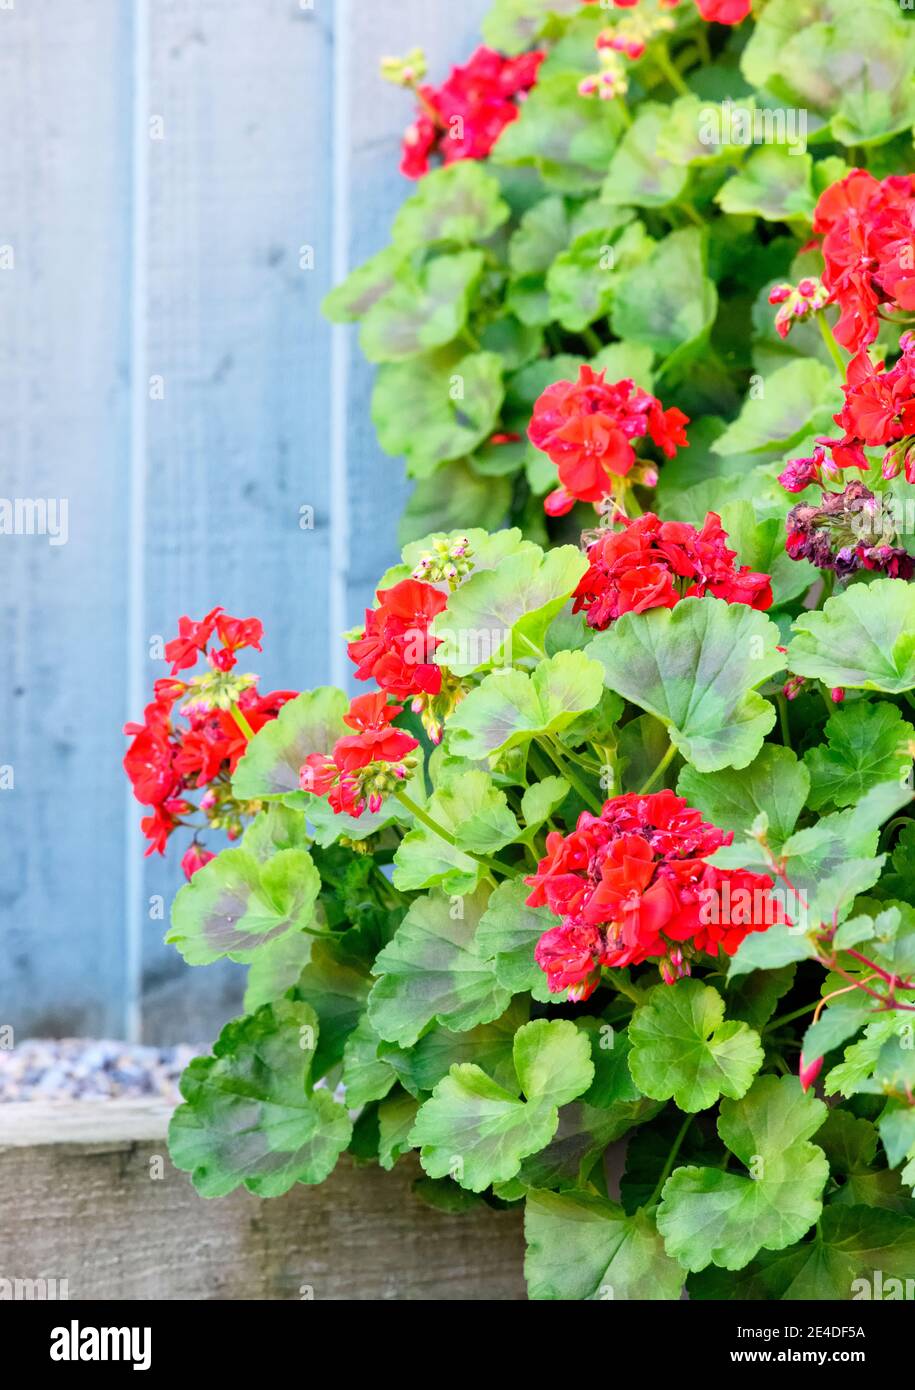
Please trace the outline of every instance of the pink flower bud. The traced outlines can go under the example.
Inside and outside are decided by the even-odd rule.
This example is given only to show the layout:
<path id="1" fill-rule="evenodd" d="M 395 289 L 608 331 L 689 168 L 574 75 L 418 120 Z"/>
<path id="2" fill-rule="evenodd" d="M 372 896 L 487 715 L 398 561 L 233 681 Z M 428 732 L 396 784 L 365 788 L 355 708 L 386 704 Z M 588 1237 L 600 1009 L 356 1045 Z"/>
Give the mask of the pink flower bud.
<path id="1" fill-rule="evenodd" d="M 832 701 L 838 704 L 845 700 L 845 690 L 841 687 L 835 687 L 831 689 L 830 694 Z"/>
<path id="2" fill-rule="evenodd" d="M 214 854 L 195 841 L 187 850 L 181 860 L 181 866 L 187 879 L 190 880 L 195 873 L 216 857 Z"/>
<path id="3" fill-rule="evenodd" d="M 802 1090 L 806 1093 L 818 1076 L 823 1066 L 824 1058 L 820 1056 L 808 1062 L 802 1052 L 800 1056 L 798 1074 Z"/>

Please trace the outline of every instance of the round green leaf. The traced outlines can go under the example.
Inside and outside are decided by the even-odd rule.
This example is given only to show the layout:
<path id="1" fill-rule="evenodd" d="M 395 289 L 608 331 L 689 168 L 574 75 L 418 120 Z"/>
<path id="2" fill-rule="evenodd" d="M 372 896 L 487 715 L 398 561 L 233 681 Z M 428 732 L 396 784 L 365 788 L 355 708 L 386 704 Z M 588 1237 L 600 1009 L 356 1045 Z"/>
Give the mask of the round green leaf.
<path id="1" fill-rule="evenodd" d="M 897 694 L 915 687 L 915 586 L 887 578 L 868 584 L 856 584 L 828 600 L 821 611 L 801 614 L 794 622 L 795 636 L 790 643 L 787 660 L 789 669 L 797 674 L 821 680 L 827 687 L 851 687 Z"/>
<path id="2" fill-rule="evenodd" d="M 696 980 L 684 979 L 671 986 L 661 985 L 653 989 L 649 1002 L 635 1010 L 628 1031 L 632 1048 L 628 1062 L 634 1081 L 646 1095 L 659 1100 L 673 1099 L 681 1110 L 692 1112 L 708 1108 L 722 1095 L 737 1099 L 746 1093 L 764 1058 L 758 1035 L 743 1022 L 724 1021 L 724 1002 L 715 989 Z"/>
<path id="3" fill-rule="evenodd" d="M 263 863 L 242 848 L 226 849 L 199 870 L 179 892 L 173 904 L 171 926 L 165 941 L 176 946 L 188 964 L 207 964 L 224 957 L 244 964 L 253 960 L 260 948 L 310 924 L 322 880 L 307 849 L 284 849 Z"/>
<path id="4" fill-rule="evenodd" d="M 747 1176 L 717 1168 L 687 1167 L 676 1169 L 665 1185 L 656 1220 L 668 1254 L 689 1270 L 698 1271 L 712 1263 L 729 1270 L 742 1269 L 761 1249 L 781 1250 L 799 1240 L 821 1215 L 823 1190 L 830 1169 L 824 1152 L 809 1140 L 826 1118 L 827 1107 L 810 1094 L 804 1094 L 796 1077 L 760 1076 L 744 1099 L 722 1101 L 717 1129 L 722 1142 L 749 1171 Z"/>
<path id="5" fill-rule="evenodd" d="M 458 901 L 462 915 L 458 916 L 451 898 L 436 891 L 414 901 L 389 944 L 378 954 L 374 969 L 378 977 L 369 996 L 368 1016 L 381 1038 L 411 1047 L 428 1024 L 435 1020 L 457 1032 L 497 1019 L 507 1007 L 511 995 L 497 981 L 491 961 L 483 957 L 474 936 L 487 901 L 487 893 L 479 891 Z"/>
<path id="6" fill-rule="evenodd" d="M 317 1016 L 307 1004 L 282 999 L 225 1026 L 210 1056 L 195 1058 L 182 1076 L 181 1089 L 186 1102 L 174 1112 L 169 1131 L 169 1149 L 175 1166 L 191 1173 L 195 1188 L 205 1197 L 223 1196 L 242 1185 L 260 1197 L 280 1196 L 296 1183 L 322 1183 L 351 1139 L 352 1126 L 346 1111 L 327 1090 L 310 1091 L 310 1069 L 318 1032 Z"/>
<path id="7" fill-rule="evenodd" d="M 700 771 L 711 772 L 726 767 L 745 767 L 757 754 L 776 717 L 775 707 L 753 689 L 782 667 L 784 661 L 777 649 L 780 639 L 779 631 L 763 614 L 744 605 L 708 597 L 683 599 L 673 610 L 657 609 L 641 614 L 627 613 L 592 641 L 585 651 L 604 666 L 606 685 L 665 723 L 675 747 Z"/>
<path id="8" fill-rule="evenodd" d="M 643 1210 L 628 1218 L 619 1205 L 591 1193 L 535 1191 L 528 1194 L 525 1210 L 526 1257 L 525 1271 L 530 1299 L 577 1300 L 674 1300 L 680 1297 L 683 1280 L 682 1270 L 666 1253 L 652 1217 Z"/>

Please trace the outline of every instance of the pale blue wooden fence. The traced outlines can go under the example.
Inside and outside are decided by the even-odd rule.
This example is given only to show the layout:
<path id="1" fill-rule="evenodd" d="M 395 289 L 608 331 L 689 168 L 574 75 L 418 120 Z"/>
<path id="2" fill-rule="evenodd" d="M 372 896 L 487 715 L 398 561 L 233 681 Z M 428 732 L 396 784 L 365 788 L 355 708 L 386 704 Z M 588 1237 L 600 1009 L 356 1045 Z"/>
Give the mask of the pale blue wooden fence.
<path id="1" fill-rule="evenodd" d="M 139 714 L 161 665 L 150 659 L 151 643 L 171 633 L 179 613 L 200 614 L 214 604 L 265 620 L 262 687 L 300 687 L 346 678 L 338 632 L 355 622 L 395 549 L 396 524 L 406 493 L 399 464 L 379 454 L 368 416 L 371 377 L 349 329 L 330 329 L 319 316 L 319 300 L 332 282 L 384 243 L 392 215 L 410 187 L 397 173 L 398 139 L 409 117 L 409 100 L 377 78 L 378 55 L 424 44 L 434 76 L 472 51 L 486 0 L 90 0 L 0 0 L 0 499 L 67 498 L 67 544 L 39 535 L 0 535 L 0 1018 L 22 1037 L 41 1033 L 130 1036 L 156 1040 L 207 1039 L 239 1003 L 238 969 L 189 970 L 163 941 L 156 897 L 169 901 L 180 881 L 174 865 L 143 859 L 138 806 L 124 789 L 122 723 Z M 303 506 L 314 508 L 314 529 L 300 527 Z"/>

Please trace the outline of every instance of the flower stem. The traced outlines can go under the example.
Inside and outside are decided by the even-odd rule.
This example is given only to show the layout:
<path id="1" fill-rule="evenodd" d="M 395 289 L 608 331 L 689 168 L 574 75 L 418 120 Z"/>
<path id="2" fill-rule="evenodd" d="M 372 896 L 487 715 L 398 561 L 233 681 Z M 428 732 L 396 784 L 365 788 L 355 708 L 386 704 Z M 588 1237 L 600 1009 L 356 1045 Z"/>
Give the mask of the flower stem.
<path id="1" fill-rule="evenodd" d="M 398 790 L 393 793 L 396 798 L 412 816 L 433 833 L 453 847 L 460 849 L 455 836 L 431 816 L 403 790 Z M 469 850 L 460 850 L 482 865 L 488 872 L 499 871 L 506 873 L 506 867 L 486 857 Z"/>
<path id="2" fill-rule="evenodd" d="M 646 1206 L 650 1208 L 656 1204 L 663 1188 L 672 1170 L 684 1138 L 695 1116 L 688 1114 L 675 1138 L 655 1188 Z"/>
<path id="3" fill-rule="evenodd" d="M 662 775 L 671 762 L 677 750 L 675 745 L 671 743 L 664 755 L 646 781 L 640 789 L 638 794 L 643 795 L 647 793 L 653 785 Z"/>
<path id="4" fill-rule="evenodd" d="M 230 714 L 239 729 L 248 741 L 255 737 L 255 732 L 241 709 L 237 704 L 233 703 L 230 707 Z"/>
<path id="5" fill-rule="evenodd" d="M 602 351 L 603 344 L 595 330 L 589 327 L 585 327 L 581 332 L 581 335 L 592 356 Z"/>
<path id="6" fill-rule="evenodd" d="M 776 702 L 778 710 L 781 735 L 783 745 L 789 749 L 792 747 L 787 707 L 787 699 L 780 691 L 776 696 Z"/>
<path id="7" fill-rule="evenodd" d="M 662 40 L 652 49 L 651 56 L 654 62 L 660 69 L 671 86 L 681 95 L 691 95 L 691 90 L 671 60 L 666 43 Z"/>
<path id="8" fill-rule="evenodd" d="M 545 746 L 546 751 L 560 773 L 578 793 L 582 799 L 596 815 L 600 815 L 602 808 L 602 803 L 595 797 L 570 764 L 565 758 L 563 753 L 551 739 Z"/>
<path id="9" fill-rule="evenodd" d="M 627 977 L 625 970 L 604 967 L 603 975 L 619 993 L 629 999 L 638 1007 L 644 1003 L 644 995 Z"/>
<path id="10" fill-rule="evenodd" d="M 846 364 L 843 358 L 838 344 L 823 311 L 819 310 L 815 314 L 825 344 L 840 374 L 840 379 L 844 384 L 846 377 Z"/>
<path id="11" fill-rule="evenodd" d="M 776 1029 L 782 1025 L 792 1022 L 816 1009 L 820 1001 L 815 1001 L 789 1013 L 770 1020 L 762 1029 L 763 1034 Z"/>

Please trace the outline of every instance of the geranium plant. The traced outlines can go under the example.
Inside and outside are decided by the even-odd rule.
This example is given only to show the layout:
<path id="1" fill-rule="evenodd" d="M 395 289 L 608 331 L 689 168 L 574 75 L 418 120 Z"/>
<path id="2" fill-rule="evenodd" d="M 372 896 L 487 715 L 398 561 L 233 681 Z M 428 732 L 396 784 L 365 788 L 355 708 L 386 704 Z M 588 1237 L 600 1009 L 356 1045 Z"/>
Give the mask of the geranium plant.
<path id="1" fill-rule="evenodd" d="M 172 1156 L 206 1196 L 244 1186 L 266 1198 L 327 1177 L 343 1152 L 390 1167 L 411 1149 L 419 1153 L 418 1197 L 456 1212 L 475 1202 L 524 1203 L 532 1297 L 678 1298 L 685 1280 L 693 1297 L 851 1297 L 851 1281 L 877 1266 L 891 1274 L 913 1255 L 915 1135 L 910 1014 L 915 1013 L 915 919 L 910 776 L 914 731 L 906 716 L 915 667 L 901 627 L 915 591 L 899 579 L 859 582 L 796 620 L 774 607 L 770 578 L 742 565 L 714 513 L 700 529 L 648 515 L 547 552 L 514 530 L 433 536 L 407 547 L 348 649 L 365 695 L 323 688 L 294 696 L 250 739 L 230 781 L 235 805 L 260 808 L 237 843 L 199 867 L 175 901 L 170 939 L 192 965 L 227 957 L 251 965 L 246 1010 L 187 1071 L 170 1138 Z M 222 694 L 218 647 L 186 696 L 193 719 Z M 605 1156 L 625 1138 L 627 1163 L 619 1197 L 607 1193 Z M 199 624 L 184 624 L 189 656 L 203 655 Z M 801 692 L 785 700 L 785 666 Z M 862 610 L 873 641 L 858 646 Z"/>
<path id="2" fill-rule="evenodd" d="M 625 5 L 574 0 L 496 0 L 483 26 L 484 44 L 442 81 L 427 74 L 421 52 L 385 64 L 386 75 L 406 87 L 403 171 L 418 183 L 395 219 L 389 244 L 330 293 L 325 308 L 334 321 L 358 323 L 361 349 L 378 367 L 371 412 L 380 444 L 417 481 L 401 526 L 403 542 L 439 528 L 516 524 L 534 540 L 574 539 L 587 520 L 546 521 L 541 502 L 557 485 L 548 460 L 526 437 L 533 404 L 549 383 L 574 379 L 585 362 L 613 382 L 624 378 L 695 420 L 688 453 L 660 473 L 660 489 L 641 503 L 699 524 L 725 477 L 727 496 L 765 501 L 751 466 L 794 442 L 832 408 L 833 346 L 821 335 L 836 311 L 820 316 L 822 259 L 809 251 L 817 199 L 853 167 L 867 167 L 879 179 L 915 169 L 911 133 L 915 117 L 915 28 L 895 0 L 769 0 L 751 12 L 748 0 L 639 0 Z M 648 438 L 644 462 L 664 463 L 664 453 Z M 831 237 L 830 265 L 838 269 L 841 229 Z M 768 302 L 773 288 L 784 295 L 777 324 Z"/>
<path id="3" fill-rule="evenodd" d="M 915 687 L 915 343 L 907 327 L 915 307 L 912 45 L 893 6 L 826 0 L 807 9 L 771 0 L 750 30 L 746 4 L 621 7 L 506 0 L 494 6 L 483 49 L 439 88 L 426 83 L 420 54 L 387 65 L 419 102 L 403 160 L 422 185 L 397 218 L 393 245 L 332 295 L 332 310 L 361 320 L 365 348 L 382 362 L 374 406 L 382 436 L 422 480 L 407 532 L 440 511 L 457 522 L 409 539 L 347 646 L 359 695 L 330 688 L 259 696 L 255 676 L 238 676 L 236 651 L 262 641 L 256 619 L 186 618 L 126 761 L 156 849 L 200 812 L 238 842 L 215 856 L 194 835 L 168 936 L 191 965 L 228 958 L 250 966 L 245 1011 L 187 1071 L 170 1138 L 172 1157 L 207 1197 L 244 1187 L 266 1198 L 326 1178 L 344 1153 L 385 1166 L 418 1159 L 416 1197 L 447 1210 L 524 1204 L 530 1297 L 697 1299 L 855 1298 L 872 1278 L 893 1298 L 915 1262 L 915 823 L 912 811 Z M 735 138 L 733 96 L 751 113 L 803 102 L 817 153 Z M 608 1155 L 626 1146 L 620 1190 L 608 1182 Z M 836 77 L 835 53 L 855 53 Z"/>

